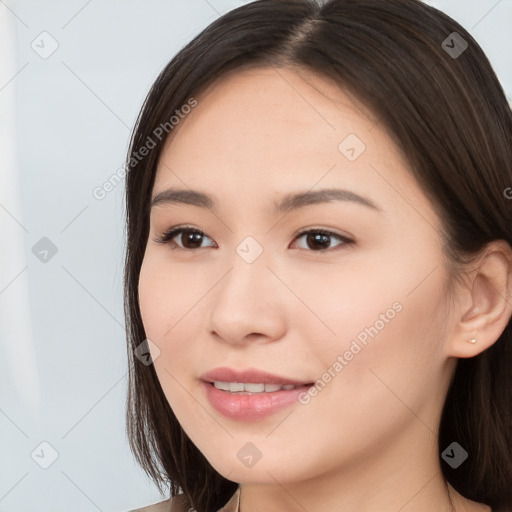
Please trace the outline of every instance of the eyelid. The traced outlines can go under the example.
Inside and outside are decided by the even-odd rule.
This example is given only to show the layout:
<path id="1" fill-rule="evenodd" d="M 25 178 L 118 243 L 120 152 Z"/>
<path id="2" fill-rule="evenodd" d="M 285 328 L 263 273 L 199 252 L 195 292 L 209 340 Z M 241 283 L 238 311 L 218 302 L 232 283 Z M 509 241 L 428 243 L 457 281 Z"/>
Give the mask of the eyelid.
<path id="1" fill-rule="evenodd" d="M 317 226 L 306 227 L 299 230 L 292 236 L 293 242 L 305 235 L 316 232 L 340 239 L 344 246 L 355 244 L 355 240 L 354 237 L 336 232 L 329 228 Z M 177 225 L 166 230 L 153 241 L 164 244 L 168 244 L 175 237 L 184 231 L 193 232 L 210 239 L 216 244 L 217 243 L 202 230 L 194 226 L 188 225 Z M 201 247 L 193 249 L 183 249 L 178 246 L 178 248 L 186 251 L 191 252 L 206 248 L 207 247 Z M 310 250 L 306 252 L 329 252 L 333 250 L 325 249 L 316 251 Z"/>
<path id="2" fill-rule="evenodd" d="M 307 252 L 314 253 L 329 253 L 334 251 L 337 247 L 355 245 L 355 239 L 351 236 L 345 235 L 332 230 L 330 228 L 316 227 L 308 227 L 300 230 L 293 236 L 293 244 L 302 237 L 311 233 L 317 233 L 324 234 L 330 237 L 339 239 L 342 243 L 340 245 L 333 248 L 329 248 L 322 250 L 318 250 L 316 251 L 303 249 Z"/>
<path id="3" fill-rule="evenodd" d="M 169 243 L 171 238 L 173 238 L 177 235 L 184 231 L 188 231 L 198 233 L 212 240 L 204 231 L 194 226 L 188 225 L 179 225 L 166 229 L 158 236 L 153 241 L 164 244 Z"/>
<path id="4" fill-rule="evenodd" d="M 316 232 L 317 231 L 325 233 L 342 238 L 348 240 L 355 241 L 355 238 L 351 235 L 347 233 L 342 233 L 338 232 L 335 228 L 330 228 L 323 226 L 306 226 L 308 227 L 301 228 L 294 233 L 293 236 L 295 238 L 304 234 L 308 232 L 312 231 Z"/>

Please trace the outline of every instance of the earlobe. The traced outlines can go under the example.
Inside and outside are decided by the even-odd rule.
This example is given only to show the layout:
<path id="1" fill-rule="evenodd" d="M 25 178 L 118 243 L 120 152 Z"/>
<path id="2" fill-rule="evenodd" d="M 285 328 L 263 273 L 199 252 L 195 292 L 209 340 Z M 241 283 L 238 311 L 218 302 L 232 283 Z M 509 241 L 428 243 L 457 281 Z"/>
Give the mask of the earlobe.
<path id="1" fill-rule="evenodd" d="M 503 239 L 489 243 L 483 255 L 479 260 L 471 280 L 470 285 L 463 293 L 468 294 L 466 304 L 469 302 L 470 306 L 466 308 L 457 324 L 450 341 L 450 355 L 454 357 L 467 358 L 476 356 L 491 346 L 497 341 L 511 319 L 512 311 L 511 299 L 512 295 L 511 285 L 512 281 L 512 249 Z"/>

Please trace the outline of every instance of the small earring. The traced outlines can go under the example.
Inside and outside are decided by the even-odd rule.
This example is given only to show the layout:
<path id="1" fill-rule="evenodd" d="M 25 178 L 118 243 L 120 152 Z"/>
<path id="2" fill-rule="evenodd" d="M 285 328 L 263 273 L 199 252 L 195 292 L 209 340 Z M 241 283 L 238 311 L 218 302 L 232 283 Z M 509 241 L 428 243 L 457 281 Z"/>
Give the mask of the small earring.
<path id="1" fill-rule="evenodd" d="M 472 339 L 469 339 L 466 341 L 473 344 L 476 343 L 477 339 L 476 341 L 476 338 L 470 338 Z"/>

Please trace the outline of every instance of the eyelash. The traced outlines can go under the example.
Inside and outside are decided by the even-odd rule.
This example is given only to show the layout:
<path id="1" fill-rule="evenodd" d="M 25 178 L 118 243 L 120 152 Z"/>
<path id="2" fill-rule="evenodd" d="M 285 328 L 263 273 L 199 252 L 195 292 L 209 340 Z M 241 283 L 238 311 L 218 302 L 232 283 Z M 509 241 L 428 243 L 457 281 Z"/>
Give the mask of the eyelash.
<path id="1" fill-rule="evenodd" d="M 164 232 L 158 237 L 154 241 L 162 244 L 167 244 L 172 241 L 173 238 L 183 233 L 192 233 L 207 237 L 207 235 L 202 231 L 192 227 L 183 226 L 179 227 L 174 227 Z M 317 229 L 313 228 L 313 229 L 302 231 L 294 239 L 298 239 L 305 235 L 312 234 L 318 234 L 325 235 L 337 238 L 343 242 L 343 243 L 335 247 L 346 246 L 354 243 L 354 241 L 344 236 L 328 230 L 322 229 Z M 179 249 L 186 251 L 194 251 L 205 248 L 207 247 L 199 247 L 192 249 L 183 248 L 178 246 Z M 328 248 L 327 249 L 309 250 L 311 252 L 326 252 L 334 249 Z"/>

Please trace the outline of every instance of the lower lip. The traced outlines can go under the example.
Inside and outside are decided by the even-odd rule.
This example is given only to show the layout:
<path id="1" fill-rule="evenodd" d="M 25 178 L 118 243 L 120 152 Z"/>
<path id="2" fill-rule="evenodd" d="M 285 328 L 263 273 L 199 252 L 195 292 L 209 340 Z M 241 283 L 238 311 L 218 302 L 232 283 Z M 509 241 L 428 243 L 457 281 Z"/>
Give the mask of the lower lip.
<path id="1" fill-rule="evenodd" d="M 272 392 L 267 392 L 248 394 L 231 393 L 231 392 L 218 389 L 210 382 L 200 381 L 203 387 L 210 403 L 215 410 L 227 417 L 238 420 L 251 421 L 267 417 L 277 412 L 298 402 L 298 398 L 300 394 L 305 392 L 309 389 L 310 385 L 306 385 L 289 390 L 283 390 Z"/>

